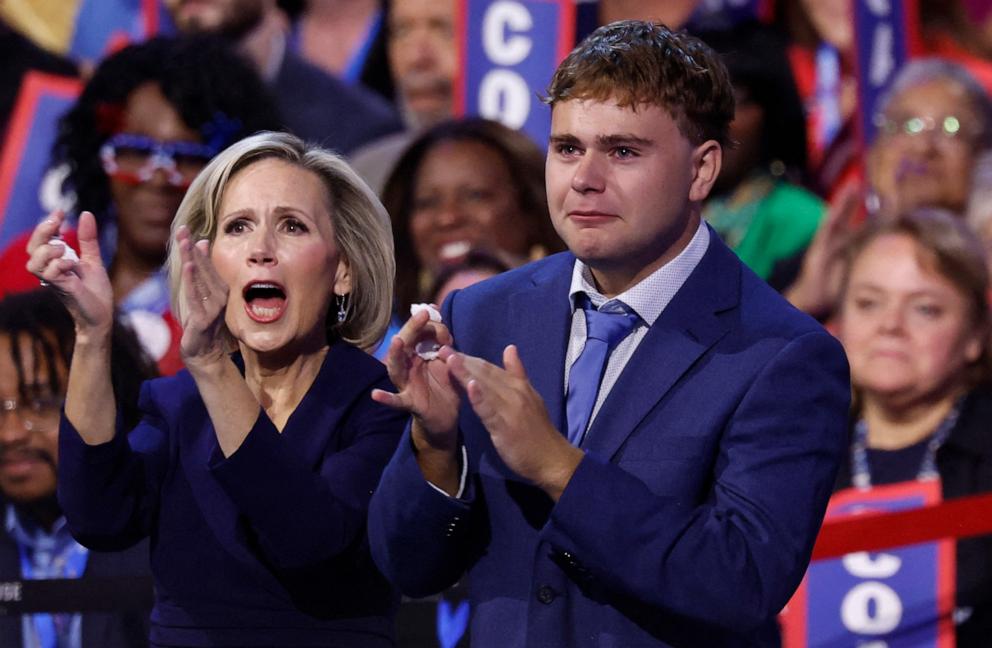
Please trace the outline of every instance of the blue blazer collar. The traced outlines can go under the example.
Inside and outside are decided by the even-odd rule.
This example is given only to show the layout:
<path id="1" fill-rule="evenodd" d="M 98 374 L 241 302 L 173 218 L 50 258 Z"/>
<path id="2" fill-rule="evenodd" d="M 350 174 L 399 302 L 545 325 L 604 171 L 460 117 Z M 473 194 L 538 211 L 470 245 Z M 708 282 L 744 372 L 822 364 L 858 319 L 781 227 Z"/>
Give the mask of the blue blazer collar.
<path id="1" fill-rule="evenodd" d="M 705 255 L 637 348 L 600 410 L 587 435 L 583 448 L 606 459 L 611 458 L 638 424 L 705 352 L 727 333 L 733 325 L 731 313 L 740 303 L 741 263 L 711 229 L 710 243 Z M 571 324 L 571 312 L 568 293 L 575 257 L 568 252 L 550 258 L 530 276 L 530 282 L 510 297 L 511 316 L 517 321 L 513 329 L 523 332 L 514 339 L 532 384 L 544 400 L 552 423 L 560 430 L 564 429 L 564 364 Z"/>
<path id="2" fill-rule="evenodd" d="M 708 251 L 641 342 L 604 402 L 586 436 L 582 448 L 607 460 L 611 459 L 639 424 L 695 362 L 732 328 L 734 320 L 731 314 L 739 306 L 742 266 L 738 258 L 712 231 Z"/>

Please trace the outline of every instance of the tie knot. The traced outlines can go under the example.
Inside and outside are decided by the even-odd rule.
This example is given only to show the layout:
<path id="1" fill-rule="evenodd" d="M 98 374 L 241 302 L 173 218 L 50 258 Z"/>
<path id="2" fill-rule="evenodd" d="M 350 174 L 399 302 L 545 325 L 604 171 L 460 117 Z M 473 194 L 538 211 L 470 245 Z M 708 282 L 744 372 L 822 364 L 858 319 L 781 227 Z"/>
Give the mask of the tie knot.
<path id="1" fill-rule="evenodd" d="M 587 301 L 584 306 L 586 316 L 587 338 L 601 340 L 611 347 L 627 336 L 638 325 L 640 318 L 634 313 L 626 309 L 607 312 L 597 310 Z"/>

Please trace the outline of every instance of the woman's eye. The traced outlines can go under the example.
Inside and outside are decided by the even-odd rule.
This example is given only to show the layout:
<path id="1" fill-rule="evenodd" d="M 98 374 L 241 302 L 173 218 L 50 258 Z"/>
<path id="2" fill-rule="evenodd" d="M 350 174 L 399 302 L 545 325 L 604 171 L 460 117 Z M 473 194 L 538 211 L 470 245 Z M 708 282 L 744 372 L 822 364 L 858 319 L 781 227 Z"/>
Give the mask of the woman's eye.
<path id="1" fill-rule="evenodd" d="M 412 209 L 414 212 L 419 211 L 425 211 L 437 208 L 439 201 L 436 196 L 415 196 L 413 200 Z"/>
<path id="2" fill-rule="evenodd" d="M 918 304 L 915 308 L 916 312 L 928 318 L 935 318 L 940 316 L 943 311 L 941 307 L 935 304 Z"/>
<path id="3" fill-rule="evenodd" d="M 463 194 L 464 199 L 474 202 L 479 202 L 488 200 L 492 194 L 489 191 L 481 189 L 466 189 Z"/>
<path id="4" fill-rule="evenodd" d="M 226 224 L 223 231 L 227 234 L 240 234 L 247 231 L 247 223 L 242 219 L 234 219 Z"/>
<path id="5" fill-rule="evenodd" d="M 878 304 L 877 300 L 868 298 L 855 298 L 854 301 L 854 306 L 859 310 L 864 311 L 869 310 L 873 308 Z"/>
<path id="6" fill-rule="evenodd" d="M 295 234 L 300 233 L 305 233 L 309 231 L 306 225 L 302 221 L 295 219 L 288 219 L 284 221 L 283 227 L 286 232 Z"/>

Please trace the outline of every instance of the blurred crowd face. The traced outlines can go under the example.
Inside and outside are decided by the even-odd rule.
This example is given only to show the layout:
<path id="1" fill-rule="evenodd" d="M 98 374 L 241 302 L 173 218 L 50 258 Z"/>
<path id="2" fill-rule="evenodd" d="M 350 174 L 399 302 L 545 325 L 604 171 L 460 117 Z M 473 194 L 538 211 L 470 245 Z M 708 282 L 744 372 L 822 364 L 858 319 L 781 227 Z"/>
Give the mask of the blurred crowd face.
<path id="1" fill-rule="evenodd" d="M 662 23 L 674 29 L 683 25 L 691 16 L 700 0 L 600 0 L 598 14 L 599 24 L 603 25 L 620 20 L 649 20 Z"/>
<path id="2" fill-rule="evenodd" d="M 224 189 L 217 232 L 212 243 L 210 256 L 217 272 L 230 289 L 225 316 L 227 329 L 245 347 L 259 353 L 288 353 L 296 355 L 315 351 L 326 345 L 326 318 L 334 293 L 345 294 L 351 290 L 348 268 L 336 245 L 331 217 L 331 198 L 321 179 L 314 173 L 282 160 L 269 159 L 257 162 L 238 172 Z"/>
<path id="3" fill-rule="evenodd" d="M 981 129 L 981 122 L 963 87 L 954 81 L 938 79 L 908 88 L 889 103 L 868 161 L 869 181 L 880 198 L 882 211 L 892 214 L 908 212 L 918 207 L 939 207 L 960 213 L 965 208 L 969 194 L 976 153 L 974 142 Z"/>
<path id="4" fill-rule="evenodd" d="M 185 186 L 176 186 L 166 169 L 157 168 L 147 180 L 110 175 L 111 195 L 117 212 L 118 240 L 117 254 L 144 260 L 148 263 L 158 265 L 164 261 L 173 219 L 185 192 Z M 126 102 L 121 128 L 123 133 L 147 137 L 162 143 L 192 142 L 202 143 L 199 133 L 185 124 L 174 107 L 166 99 L 156 83 L 149 82 L 135 88 Z"/>
<path id="5" fill-rule="evenodd" d="M 185 33 L 217 32 L 238 40 L 261 22 L 265 12 L 267 0 L 165 0 L 166 7 L 180 32 Z"/>
<path id="6" fill-rule="evenodd" d="M 852 384 L 867 396 L 906 405 L 952 394 L 964 384 L 967 365 L 980 357 L 984 343 L 975 328 L 967 297 L 963 291 L 932 267 L 931 256 L 906 234 L 886 234 L 867 244 L 852 265 L 842 305 L 839 333 L 850 363 Z"/>
<path id="7" fill-rule="evenodd" d="M 852 46 L 854 37 L 853 20 L 850 4 L 848 0 L 798 0 L 800 6 L 807 16 L 812 27 L 822 39 L 844 53 Z"/>
<path id="8" fill-rule="evenodd" d="M 457 55 L 453 25 L 455 6 L 454 0 L 394 0 L 390 6 L 388 52 L 391 73 L 397 86 L 401 107 L 410 125 L 419 128 L 428 127 L 451 116 L 453 108 L 453 84 L 457 68 Z"/>
<path id="9" fill-rule="evenodd" d="M 0 491 L 7 500 L 21 504 L 28 504 L 54 496 L 56 484 L 57 439 L 62 394 L 51 394 L 48 385 L 50 366 L 42 359 L 36 359 L 29 339 L 23 336 L 15 340 L 10 335 L 0 333 L 0 447 Z M 14 344 L 19 346 L 23 366 L 27 374 L 24 378 L 33 398 L 25 402 L 18 390 L 18 372 L 12 355 Z M 59 363 L 56 369 L 65 385 L 66 368 Z"/>
<path id="10" fill-rule="evenodd" d="M 504 253 L 523 261 L 528 255 L 528 234 L 535 228 L 526 222 L 510 171 L 501 155 L 489 146 L 478 141 L 442 141 L 426 153 L 416 174 L 410 228 L 415 251 L 422 264 L 434 274 L 443 265 L 461 261 L 472 249 L 483 249 L 495 253 Z"/>

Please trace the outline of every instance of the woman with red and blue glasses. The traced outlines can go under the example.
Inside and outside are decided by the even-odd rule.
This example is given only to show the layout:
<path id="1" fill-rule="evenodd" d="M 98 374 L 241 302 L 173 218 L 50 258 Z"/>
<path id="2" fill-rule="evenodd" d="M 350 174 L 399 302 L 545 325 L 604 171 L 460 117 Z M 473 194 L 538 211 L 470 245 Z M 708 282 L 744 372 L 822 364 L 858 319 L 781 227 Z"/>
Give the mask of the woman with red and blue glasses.
<path id="1" fill-rule="evenodd" d="M 159 38 L 125 48 L 107 58 L 96 70 L 73 108 L 61 119 L 53 156 L 53 174 L 59 174 L 65 211 L 72 220 L 81 204 L 92 210 L 98 219 L 103 255 L 109 271 L 116 307 L 126 315 L 162 373 L 174 373 L 181 365 L 178 354 L 179 327 L 170 312 L 168 290 L 162 265 L 166 257 L 171 223 L 189 184 L 209 160 L 228 144 L 256 131 L 278 128 L 280 121 L 273 103 L 255 72 L 219 40 L 200 37 L 183 39 Z M 14 241 L 0 258 L 0 294 L 37 287 L 37 280 L 24 271 L 26 237 Z M 71 248 L 76 246 L 74 231 L 61 234 Z"/>

